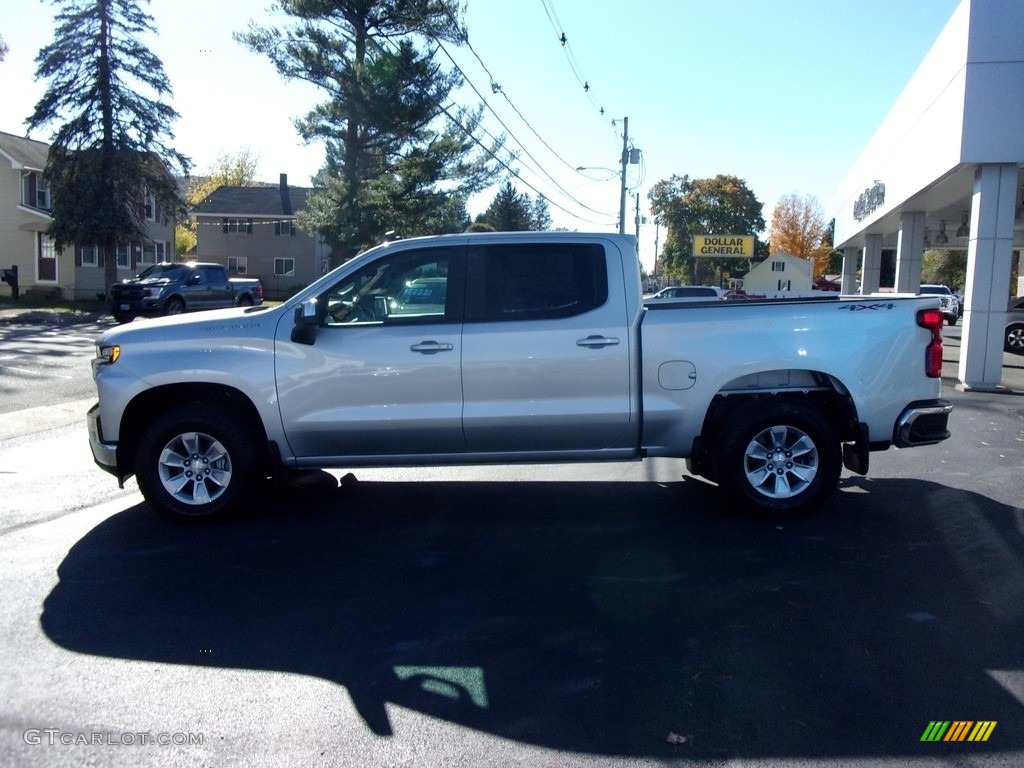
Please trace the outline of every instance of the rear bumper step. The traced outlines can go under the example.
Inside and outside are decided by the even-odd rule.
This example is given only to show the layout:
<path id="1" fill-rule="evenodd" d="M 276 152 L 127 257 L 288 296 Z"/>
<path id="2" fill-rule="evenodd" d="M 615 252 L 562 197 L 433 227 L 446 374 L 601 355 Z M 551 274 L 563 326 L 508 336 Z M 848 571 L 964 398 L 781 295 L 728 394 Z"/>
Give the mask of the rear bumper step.
<path id="1" fill-rule="evenodd" d="M 896 424 L 893 443 L 898 448 L 936 444 L 951 437 L 947 427 L 949 415 L 952 410 L 952 404 L 942 399 L 924 402 L 912 403 L 905 408 Z"/>

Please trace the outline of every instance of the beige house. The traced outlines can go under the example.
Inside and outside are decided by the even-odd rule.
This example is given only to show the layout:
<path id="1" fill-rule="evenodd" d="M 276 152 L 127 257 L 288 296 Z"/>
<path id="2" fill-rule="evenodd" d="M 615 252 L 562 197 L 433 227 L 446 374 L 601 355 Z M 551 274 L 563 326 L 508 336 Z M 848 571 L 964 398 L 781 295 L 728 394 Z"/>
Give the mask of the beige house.
<path id="1" fill-rule="evenodd" d="M 744 289 L 747 294 L 772 296 L 777 294 L 812 291 L 813 265 L 811 261 L 778 251 L 753 268 L 744 278 Z"/>
<path id="2" fill-rule="evenodd" d="M 19 287 L 22 293 L 31 288 L 58 289 L 73 296 L 75 274 L 73 253 L 68 251 L 58 255 L 51 240 L 45 233 L 51 222 L 50 211 L 51 205 L 49 189 L 41 176 L 46 162 L 49 145 L 44 143 L 0 132 L 0 269 L 17 267 Z M 12 291 L 6 283 L 0 283 L 0 295 L 10 296 Z"/>
<path id="3" fill-rule="evenodd" d="M 98 248 L 90 245 L 67 248 L 58 253 L 46 232 L 52 220 L 50 190 L 43 178 L 49 147 L 46 143 L 0 132 L 0 268 L 7 269 L 17 265 L 19 286 L 22 293 L 32 289 L 59 292 L 62 297 L 77 300 L 94 299 L 104 291 L 104 274 L 102 258 Z M 173 259 L 174 216 L 165 218 L 151 198 L 145 202 L 151 242 L 120 247 L 117 252 L 118 278 L 129 277 L 152 263 Z M 0 283 L 0 295 L 9 296 L 12 292 L 6 283 Z"/>
<path id="4" fill-rule="evenodd" d="M 315 280 L 329 269 L 330 249 L 318 235 L 300 230 L 296 224 L 296 213 L 304 208 L 309 188 L 289 187 L 286 174 L 281 174 L 279 185 L 252 187 L 221 186 L 193 210 L 197 223 L 196 259 L 224 264 L 233 275 L 261 278 L 267 298 L 278 299 L 286 298 Z"/>

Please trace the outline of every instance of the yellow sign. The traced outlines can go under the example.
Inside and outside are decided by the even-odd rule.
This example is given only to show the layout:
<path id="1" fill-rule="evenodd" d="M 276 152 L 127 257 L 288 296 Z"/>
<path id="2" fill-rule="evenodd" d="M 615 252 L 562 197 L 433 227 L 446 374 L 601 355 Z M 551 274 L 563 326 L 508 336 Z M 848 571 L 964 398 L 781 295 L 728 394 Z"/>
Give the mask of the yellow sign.
<path id="1" fill-rule="evenodd" d="M 693 235 L 693 253 L 694 257 L 739 258 L 754 258 L 755 236 L 727 235 Z"/>

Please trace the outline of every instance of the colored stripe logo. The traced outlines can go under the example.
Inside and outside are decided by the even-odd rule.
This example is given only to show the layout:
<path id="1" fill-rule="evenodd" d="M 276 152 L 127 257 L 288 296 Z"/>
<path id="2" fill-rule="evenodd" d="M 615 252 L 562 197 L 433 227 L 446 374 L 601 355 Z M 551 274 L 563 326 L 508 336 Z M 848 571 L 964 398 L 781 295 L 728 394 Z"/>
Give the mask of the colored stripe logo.
<path id="1" fill-rule="evenodd" d="M 944 741 L 949 742 L 977 742 L 988 741 L 998 721 L 930 721 L 920 740 L 930 742 Z"/>

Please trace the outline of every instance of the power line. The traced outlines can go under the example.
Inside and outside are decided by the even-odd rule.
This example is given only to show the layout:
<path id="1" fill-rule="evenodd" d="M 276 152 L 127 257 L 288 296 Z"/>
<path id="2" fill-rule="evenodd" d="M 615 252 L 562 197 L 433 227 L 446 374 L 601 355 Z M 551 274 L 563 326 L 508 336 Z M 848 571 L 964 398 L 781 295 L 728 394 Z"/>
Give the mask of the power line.
<path id="1" fill-rule="evenodd" d="M 593 208 L 582 202 L 562 186 L 514 133 L 498 113 L 493 108 L 488 100 L 448 50 L 442 41 L 433 35 L 429 35 L 434 42 L 458 71 L 469 86 L 502 127 L 536 166 L 535 172 L 538 171 L 545 176 L 558 191 L 574 204 L 590 212 L 603 216 L 611 214 Z M 524 123 L 561 162 L 568 164 L 539 134 L 494 81 L 493 76 L 474 49 L 470 47 L 473 53 L 491 79 L 493 93 L 501 93 Z M 586 221 L 583 217 L 578 216 L 553 202 L 550 195 L 545 195 L 544 198 L 561 210 L 577 218 Z M 505 162 L 501 164 L 525 184 L 526 182 L 518 172 L 513 172 Z M 536 188 L 528 184 L 535 191 L 541 194 Z M 568 166 L 575 171 L 575 166 Z"/>
<path id="2" fill-rule="evenodd" d="M 608 223 L 590 220 L 565 208 L 544 194 L 522 177 L 520 173 L 478 140 L 479 139 L 470 132 L 463 129 L 468 138 L 481 148 L 514 177 L 547 201 L 551 205 L 569 215 L 583 222 L 600 226 Z M 442 111 L 457 125 L 461 128 L 461 123 L 447 110 L 458 105 L 452 104 L 442 108 Z M 491 138 L 497 140 L 489 131 L 480 126 L 481 130 Z M 602 212 L 587 208 L 600 215 L 610 215 Z"/>
<path id="3" fill-rule="evenodd" d="M 569 37 L 567 36 L 554 8 L 553 0 L 541 0 L 542 5 L 549 20 L 554 30 L 570 68 L 575 78 L 584 91 L 588 100 L 602 118 L 606 116 L 606 109 L 593 99 L 593 89 L 588 78 L 584 74 L 572 48 Z"/>

